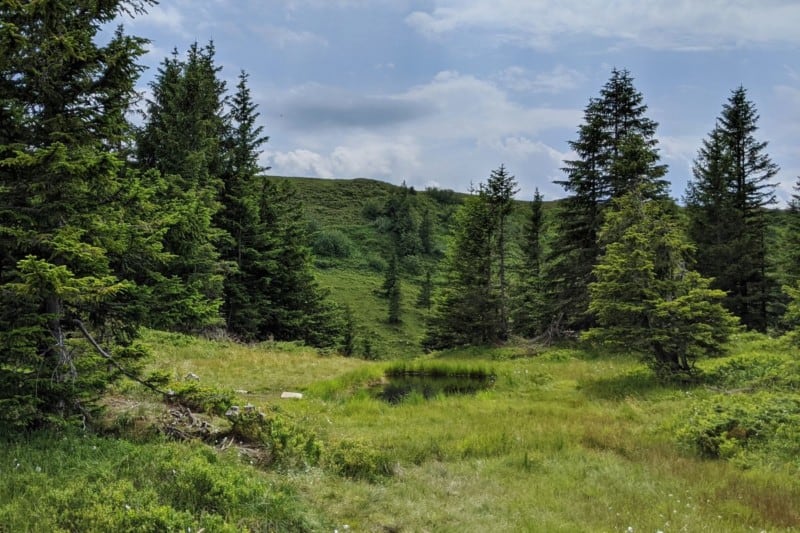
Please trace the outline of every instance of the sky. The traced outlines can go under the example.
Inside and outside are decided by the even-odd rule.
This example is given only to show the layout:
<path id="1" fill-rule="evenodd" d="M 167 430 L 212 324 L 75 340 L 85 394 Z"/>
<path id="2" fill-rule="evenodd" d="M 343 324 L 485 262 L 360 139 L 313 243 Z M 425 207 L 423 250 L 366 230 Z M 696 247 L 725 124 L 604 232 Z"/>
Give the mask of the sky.
<path id="1" fill-rule="evenodd" d="M 520 199 L 530 199 L 537 187 L 547 200 L 564 197 L 566 192 L 552 181 L 562 179 L 562 162 L 575 156 L 569 150 L 589 99 L 597 96 L 614 68 L 628 69 L 648 108 L 647 116 L 659 123 L 657 134 L 662 162 L 668 164 L 672 197 L 682 199 L 701 140 L 709 134 L 732 90 L 743 86 L 760 114 L 756 139 L 769 142 L 767 152 L 782 169 L 776 178 L 778 200 L 783 204 L 791 195 L 800 170 L 800 2 L 792 0 L 259 0 L 164 0 L 145 15 L 122 21 L 128 32 L 151 40 L 140 87 L 144 94 L 159 65 L 175 48 L 182 54 L 195 41 L 202 45 L 213 40 L 221 73 L 232 93 L 241 70 L 246 71 L 268 141 L 261 159 L 273 175 L 333 178 L 372 178 L 422 189 L 432 186 L 464 191 L 486 179 L 501 163 L 518 179 Z"/>

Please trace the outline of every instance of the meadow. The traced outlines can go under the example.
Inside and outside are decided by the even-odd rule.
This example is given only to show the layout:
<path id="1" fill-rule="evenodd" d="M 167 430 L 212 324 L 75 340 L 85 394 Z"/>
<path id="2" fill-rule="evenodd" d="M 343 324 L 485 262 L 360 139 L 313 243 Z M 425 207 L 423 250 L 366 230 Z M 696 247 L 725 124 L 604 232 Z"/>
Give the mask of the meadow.
<path id="1" fill-rule="evenodd" d="M 173 385 L 185 383 L 190 373 L 198 377 L 197 386 L 220 392 L 238 405 L 250 404 L 270 418 L 269 434 L 261 440 L 280 460 L 261 461 L 244 446 L 223 448 L 211 442 L 174 442 L 158 430 L 170 407 L 132 382 L 117 388 L 107 399 L 105 438 L 71 433 L 9 444 L 0 453 L 0 531 L 101 530 L 110 526 L 146 530 L 334 531 L 439 531 L 790 531 L 800 528 L 800 403 L 797 355 L 780 341 L 753 334 L 740 335 L 730 356 L 703 362 L 704 376 L 692 383 L 661 383 L 633 356 L 603 354 L 576 346 L 542 348 L 527 344 L 429 354 L 402 363 L 322 355 L 298 344 L 272 343 L 250 346 L 149 331 L 144 340 L 155 352 L 149 368 L 169 374 Z M 399 368 L 448 373 L 474 371 L 493 375 L 492 387 L 470 394 L 426 398 L 413 392 L 397 405 L 380 400 L 374 390 Z M 209 409 L 208 422 L 225 430 L 231 420 Z M 302 392 L 302 400 L 280 400 L 282 391 Z"/>

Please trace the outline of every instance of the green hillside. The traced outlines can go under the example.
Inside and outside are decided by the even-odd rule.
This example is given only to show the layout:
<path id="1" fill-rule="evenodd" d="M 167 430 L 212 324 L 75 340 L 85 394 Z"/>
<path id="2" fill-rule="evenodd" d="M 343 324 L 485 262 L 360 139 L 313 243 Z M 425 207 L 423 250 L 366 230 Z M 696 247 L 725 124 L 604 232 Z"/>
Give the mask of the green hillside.
<path id="1" fill-rule="evenodd" d="M 273 177 L 269 179 L 289 181 L 302 199 L 316 255 L 317 279 L 330 293 L 333 300 L 351 310 L 356 323 L 358 353 L 363 355 L 365 338 L 373 356 L 380 359 L 416 356 L 420 351 L 420 341 L 424 333 L 427 310 L 415 305 L 427 270 L 431 270 L 436 280 L 437 266 L 447 247 L 453 214 L 467 195 L 449 190 L 433 189 L 410 192 L 417 218 L 427 209 L 432 214 L 436 253 L 429 257 L 412 257 L 402 265 L 402 323 L 394 326 L 387 323 L 387 300 L 381 294 L 390 246 L 389 236 L 381 229 L 385 222 L 380 213 L 391 195 L 401 190 L 400 186 L 369 179 L 336 180 L 332 179 Z M 522 230 L 529 202 L 517 200 L 510 224 L 510 241 L 515 242 Z"/>

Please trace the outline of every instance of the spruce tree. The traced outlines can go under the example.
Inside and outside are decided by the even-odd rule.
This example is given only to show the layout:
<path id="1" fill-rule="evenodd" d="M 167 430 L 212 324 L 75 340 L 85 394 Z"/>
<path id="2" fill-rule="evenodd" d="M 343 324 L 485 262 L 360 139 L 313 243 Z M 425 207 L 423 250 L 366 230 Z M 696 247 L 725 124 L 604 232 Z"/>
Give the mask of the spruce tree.
<path id="1" fill-rule="evenodd" d="M 0 5 L 0 156 L 0 347 L 0 427 L 5 430 L 33 425 L 48 420 L 90 416 L 92 400 L 128 366 L 143 351 L 132 346 L 141 317 L 136 301 L 140 293 L 133 275 L 138 266 L 156 260 L 159 254 L 158 220 L 141 218 L 151 212 L 154 189 L 147 187 L 138 173 L 128 167 L 124 147 L 130 144 L 131 128 L 125 117 L 136 97 L 135 84 L 141 69 L 137 62 L 147 42 L 117 30 L 104 46 L 97 43 L 98 31 L 123 13 L 141 13 L 152 1 L 73 1 L 53 2 L 5 2 Z"/>
<path id="2" fill-rule="evenodd" d="M 518 191 L 516 179 L 502 164 L 499 168 L 492 171 L 483 190 L 493 216 L 493 229 L 495 244 L 493 255 L 496 259 L 497 265 L 497 288 L 499 308 L 499 330 L 498 335 L 500 339 L 506 339 L 509 331 L 509 302 L 507 272 L 508 251 L 507 232 L 508 218 L 513 210 L 513 197 Z"/>
<path id="3" fill-rule="evenodd" d="M 427 256 L 433 255 L 435 251 L 434 234 L 434 223 L 433 216 L 430 209 L 426 207 L 423 211 L 419 227 L 419 239 L 421 252 Z"/>
<path id="4" fill-rule="evenodd" d="M 387 199 L 383 212 L 386 222 L 386 228 L 391 240 L 391 248 L 389 254 L 396 253 L 401 261 L 406 257 L 418 254 L 422 249 L 419 225 L 414 211 L 415 197 L 404 181 L 400 188 L 393 191 Z"/>
<path id="5" fill-rule="evenodd" d="M 417 307 L 428 310 L 430 310 L 432 304 L 433 284 L 431 270 L 429 269 L 425 271 L 425 275 L 416 303 Z"/>
<path id="6" fill-rule="evenodd" d="M 222 311 L 228 330 L 239 338 L 248 341 L 259 340 L 259 332 L 262 313 L 260 300 L 269 301 L 269 296 L 255 289 L 263 284 L 262 276 L 270 277 L 272 272 L 281 267 L 274 261 L 263 256 L 276 246 L 274 239 L 261 224 L 259 198 L 262 189 L 259 176 L 265 169 L 258 162 L 262 146 L 269 138 L 263 135 L 263 127 L 257 124 L 259 114 L 251 96 L 247 81 L 248 75 L 241 71 L 236 92 L 230 100 L 230 125 L 222 142 L 225 157 L 221 180 L 220 203 L 221 207 L 213 223 L 225 233 L 218 246 L 221 259 L 231 266 L 225 277 Z"/>
<path id="7" fill-rule="evenodd" d="M 542 334 L 545 327 L 546 313 L 542 272 L 542 263 L 543 257 L 542 246 L 544 227 L 543 198 L 537 187 L 530 205 L 530 210 L 525 228 L 524 239 L 522 246 L 523 261 L 519 267 L 518 277 L 513 305 L 513 330 L 516 334 L 531 338 Z"/>
<path id="8" fill-rule="evenodd" d="M 755 140 L 758 116 L 754 104 L 747 99 L 746 90 L 740 87 L 733 91 L 708 139 L 704 141 L 694 165 L 694 175 L 687 192 L 687 205 L 691 220 L 690 233 L 698 248 L 698 268 L 703 275 L 714 278 L 714 286 L 728 293 L 724 304 L 750 328 L 765 332 L 768 322 L 768 305 L 772 282 L 768 275 L 766 241 L 767 225 L 764 209 L 775 202 L 775 184 L 770 182 L 779 171 L 766 152 L 767 143 Z"/>
<path id="9" fill-rule="evenodd" d="M 288 181 L 262 180 L 259 201 L 259 230 L 255 233 L 265 240 L 264 244 L 257 244 L 255 248 L 260 250 L 259 259 L 251 271 L 251 277 L 257 285 L 251 285 L 256 302 L 254 307 L 260 315 L 258 339 L 273 337 L 280 340 L 302 340 L 313 346 L 324 347 L 333 347 L 339 344 L 344 326 L 341 311 L 328 299 L 328 292 L 321 288 L 314 275 L 313 260 L 307 223 L 303 214 L 303 205 L 296 191 Z"/>
<path id="10" fill-rule="evenodd" d="M 793 285 L 800 280 L 800 177 L 798 177 L 794 189 L 795 190 L 789 203 L 789 222 L 783 247 L 784 253 L 783 279 L 786 284 Z"/>
<path id="11" fill-rule="evenodd" d="M 224 169 L 224 150 L 222 144 L 228 128 L 225 112 L 225 83 L 218 78 L 220 68 L 215 65 L 215 49 L 211 43 L 202 48 L 195 42 L 189 49 L 185 60 L 180 59 L 177 52 L 165 60 L 151 85 L 153 96 L 148 102 L 146 120 L 137 143 L 139 161 L 143 168 L 158 170 L 169 185 L 161 200 L 172 221 L 164 239 L 164 248 L 172 256 L 157 272 L 152 273 L 151 327 L 183 331 L 195 331 L 222 325 L 220 313 L 223 288 L 223 267 L 217 247 L 224 234 L 212 222 L 220 207 L 219 197 Z"/>
<path id="12" fill-rule="evenodd" d="M 506 340 L 509 332 L 509 303 L 506 267 L 508 258 L 507 229 L 508 218 L 512 209 L 513 196 L 517 191 L 515 178 L 502 166 L 492 171 L 487 183 L 472 189 L 472 196 L 461 206 L 455 218 L 454 237 L 444 265 L 446 279 L 441 292 L 437 297 L 424 343 L 427 348 L 436 349 L 464 345 L 477 345 L 494 343 Z"/>
<path id="13" fill-rule="evenodd" d="M 647 108 L 628 71 L 614 69 L 598 98 L 591 99 L 584 112 L 584 123 L 579 127 L 577 140 L 570 142 L 570 146 L 577 155 L 577 159 L 566 161 L 563 169 L 567 179 L 557 181 L 570 195 L 562 203 L 556 214 L 555 236 L 547 262 L 548 306 L 556 328 L 585 328 L 593 323 L 593 317 L 588 312 L 588 286 L 593 278 L 592 270 L 600 254 L 597 236 L 602 223 L 604 210 L 612 199 L 620 197 L 641 185 L 647 198 L 665 198 L 668 184 L 663 178 L 666 173 L 666 166 L 660 164 L 655 133 L 657 124 L 645 115 Z"/>
<path id="14" fill-rule="evenodd" d="M 384 284 L 385 293 L 388 300 L 388 315 L 387 319 L 389 324 L 399 324 L 401 321 L 401 285 L 399 272 L 398 255 L 393 253 L 390 260 Z"/>
<path id="15" fill-rule="evenodd" d="M 423 345 L 428 349 L 440 349 L 466 345 L 482 345 L 498 342 L 502 330 L 499 318 L 498 297 L 492 274 L 494 255 L 493 227 L 496 220 L 489 204 L 482 192 L 469 197 L 455 214 L 454 237 L 444 262 L 445 280 L 434 300 L 434 306 Z"/>
<path id="16" fill-rule="evenodd" d="M 720 354 L 737 321 L 720 303 L 724 293 L 710 288 L 710 281 L 688 267 L 693 248 L 678 220 L 675 206 L 671 201 L 646 199 L 644 189 L 640 187 L 614 201 L 613 209 L 608 210 L 600 238 L 604 250 L 594 270 L 596 280 L 590 286 L 590 310 L 597 318 L 598 325 L 584 333 L 584 339 L 629 352 L 641 353 L 660 375 L 692 372 L 697 357 Z"/>

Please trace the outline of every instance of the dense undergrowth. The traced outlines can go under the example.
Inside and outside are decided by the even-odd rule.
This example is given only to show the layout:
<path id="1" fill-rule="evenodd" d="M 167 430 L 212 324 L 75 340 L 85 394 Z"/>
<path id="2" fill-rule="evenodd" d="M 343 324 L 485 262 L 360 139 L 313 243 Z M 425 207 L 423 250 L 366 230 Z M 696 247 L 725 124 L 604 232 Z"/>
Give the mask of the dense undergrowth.
<path id="1" fill-rule="evenodd" d="M 220 453 L 199 443 L 154 442 L 134 444 L 123 439 L 112 439 L 76 433 L 42 433 L 2 446 L 0 459 L 0 531 L 16 532 L 35 531 L 221 531 L 289 531 L 316 530 L 324 524 L 302 504 L 290 484 L 242 463 L 235 453 Z"/>

